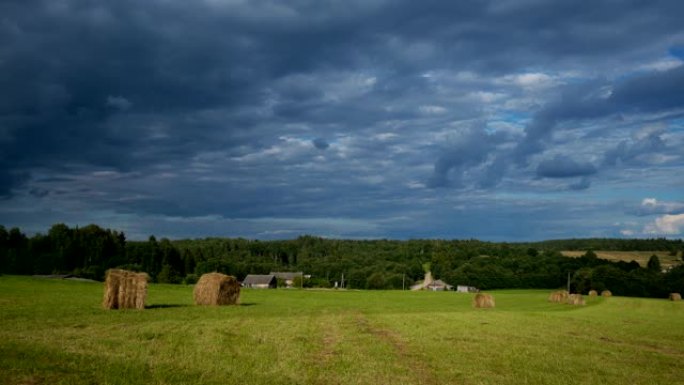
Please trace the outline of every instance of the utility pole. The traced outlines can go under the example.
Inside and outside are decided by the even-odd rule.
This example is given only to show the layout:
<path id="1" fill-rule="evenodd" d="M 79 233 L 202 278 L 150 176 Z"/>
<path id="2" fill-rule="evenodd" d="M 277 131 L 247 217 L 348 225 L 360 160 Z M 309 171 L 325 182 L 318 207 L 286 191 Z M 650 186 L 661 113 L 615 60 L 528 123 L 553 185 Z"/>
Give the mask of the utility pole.
<path id="1" fill-rule="evenodd" d="M 341 284 L 341 288 L 344 288 L 345 287 L 344 278 L 344 273 L 342 273 Z"/>
<path id="2" fill-rule="evenodd" d="M 567 290 L 569 294 L 570 291 L 570 273 L 568 270 L 567 279 Z"/>
<path id="3" fill-rule="evenodd" d="M 402 279 L 402 290 L 405 290 L 405 274 L 404 272 Z"/>

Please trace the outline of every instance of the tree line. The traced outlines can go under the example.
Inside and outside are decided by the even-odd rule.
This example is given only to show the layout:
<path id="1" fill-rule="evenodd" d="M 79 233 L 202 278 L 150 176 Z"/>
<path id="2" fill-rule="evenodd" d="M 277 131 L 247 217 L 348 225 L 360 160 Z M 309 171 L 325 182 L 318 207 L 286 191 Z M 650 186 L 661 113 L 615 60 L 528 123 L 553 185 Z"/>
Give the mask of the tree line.
<path id="1" fill-rule="evenodd" d="M 331 287 L 336 284 L 359 289 L 405 289 L 422 278 L 428 265 L 434 276 L 453 285 L 470 285 L 486 290 L 499 288 L 554 288 L 565 287 L 570 276 L 571 291 L 610 290 L 616 295 L 663 297 L 669 292 L 684 292 L 684 263 L 663 273 L 657 256 L 652 256 L 648 266 L 642 267 L 637 262 L 613 262 L 599 258 L 590 250 L 578 258 L 565 257 L 559 251 L 595 249 L 595 250 L 663 250 L 679 256 L 684 248 L 682 240 L 657 239 L 573 239 L 531 243 L 498 243 L 475 240 L 339 240 L 304 235 L 292 240 L 261 241 L 240 238 L 205 238 L 206 239 L 170 240 L 151 237 L 145 241 L 127 241 L 123 232 L 101 228 L 98 225 L 71 228 L 63 224 L 53 225 L 46 233 L 28 237 L 18 227 L 9 230 L 0 225 L 0 274 L 70 274 L 102 281 L 106 269 L 117 267 L 147 273 L 155 283 L 194 283 L 201 274 L 216 271 L 236 276 L 241 281 L 247 274 L 266 274 L 272 271 L 302 271 L 312 276 L 303 283 L 304 286 Z"/>

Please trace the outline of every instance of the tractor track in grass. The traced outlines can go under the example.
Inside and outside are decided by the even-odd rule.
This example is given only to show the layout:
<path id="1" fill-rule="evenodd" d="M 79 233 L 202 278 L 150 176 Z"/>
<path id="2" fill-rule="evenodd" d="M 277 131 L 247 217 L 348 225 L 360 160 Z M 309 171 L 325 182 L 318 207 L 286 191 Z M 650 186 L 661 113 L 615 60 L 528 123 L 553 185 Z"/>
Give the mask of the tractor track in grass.
<path id="1" fill-rule="evenodd" d="M 415 350 L 411 348 L 403 338 L 399 334 L 394 331 L 371 324 L 368 319 L 361 314 L 357 314 L 355 318 L 356 327 L 362 332 L 373 336 L 379 340 L 390 345 L 399 359 L 402 365 L 408 368 L 410 372 L 414 372 L 418 384 L 434 385 L 438 384 L 438 379 L 436 378 L 432 369 Z"/>

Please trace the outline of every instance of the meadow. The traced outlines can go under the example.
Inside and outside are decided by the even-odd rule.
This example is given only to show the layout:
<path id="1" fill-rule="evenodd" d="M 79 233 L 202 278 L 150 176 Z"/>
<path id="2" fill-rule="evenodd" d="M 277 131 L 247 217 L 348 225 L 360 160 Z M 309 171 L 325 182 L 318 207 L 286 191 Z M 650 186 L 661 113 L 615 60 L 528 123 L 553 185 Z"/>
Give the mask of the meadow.
<path id="1" fill-rule="evenodd" d="M 668 251 L 594 251 L 598 258 L 616 262 L 622 261 L 626 262 L 637 261 L 641 267 L 646 267 L 649 259 L 653 255 L 657 255 L 662 267 L 667 268 L 678 265 L 682 263 L 682 256 L 680 252 L 675 255 L 671 255 Z M 567 251 L 561 251 L 561 255 L 568 257 L 582 257 L 587 251 Z"/>
<path id="2" fill-rule="evenodd" d="M 472 309 L 472 295 L 449 292 L 294 290 L 242 290 L 241 306 L 201 307 L 192 305 L 192 286 L 150 284 L 146 310 L 107 311 L 101 308 L 103 284 L 0 275 L 0 384 L 493 384 L 684 384 L 684 302 L 620 297 L 589 299 L 584 308 L 546 302 L 549 291 L 494 291 L 496 309 Z"/>

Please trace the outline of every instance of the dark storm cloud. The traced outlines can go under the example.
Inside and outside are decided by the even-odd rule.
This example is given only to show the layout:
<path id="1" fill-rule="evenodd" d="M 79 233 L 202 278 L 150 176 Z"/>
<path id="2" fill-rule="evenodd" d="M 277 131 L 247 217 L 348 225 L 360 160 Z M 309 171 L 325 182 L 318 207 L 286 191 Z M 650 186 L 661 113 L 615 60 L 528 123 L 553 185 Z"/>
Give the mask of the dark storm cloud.
<path id="1" fill-rule="evenodd" d="M 312 142 L 315 147 L 320 150 L 324 150 L 328 148 L 329 147 L 329 143 L 325 140 L 321 138 L 317 138 L 312 141 Z"/>
<path id="2" fill-rule="evenodd" d="M 558 155 L 553 158 L 544 160 L 539 163 L 536 170 L 537 176 L 545 178 L 568 178 L 592 175 L 598 172 L 593 164 L 586 162 L 579 162 L 565 156 Z"/>
<path id="3" fill-rule="evenodd" d="M 621 163 L 639 167 L 676 158 L 677 130 L 633 136 L 626 132 L 610 145 L 599 143 L 576 158 L 550 158 L 548 150 L 571 145 L 572 140 L 557 137 L 568 132 L 590 135 L 584 124 L 620 115 L 669 114 L 682 107 L 683 67 L 653 69 L 647 66 L 667 55 L 675 57 L 684 37 L 680 16 L 684 11 L 681 1 L 634 1 L 602 2 L 583 8 L 568 0 L 551 2 L 439 1 L 344 1 L 334 2 L 276 1 L 60 1 L 1 2 L 0 7 L 0 196 L 7 197 L 6 213 L 39 201 L 56 208 L 71 206 L 145 217 L 199 217 L 229 226 L 240 226 L 225 217 L 243 217 L 254 230 L 263 225 L 259 218 L 306 218 L 308 225 L 297 223 L 284 230 L 315 228 L 326 218 L 337 218 L 340 228 L 407 211 L 415 205 L 431 213 L 440 212 L 444 190 L 424 187 L 479 188 L 488 191 L 517 182 L 522 189 L 560 177 L 568 189 L 587 190 L 590 176 L 601 173 L 580 158 L 619 171 Z M 363 229 L 392 235 L 391 226 L 381 223 Z M 574 153 L 570 148 L 549 153 Z"/>
<path id="4" fill-rule="evenodd" d="M 433 174 L 426 184 L 430 187 L 444 187 L 453 184 L 460 187 L 470 175 L 466 172 L 471 168 L 479 165 L 486 161 L 491 152 L 496 148 L 496 144 L 502 140 L 499 136 L 486 134 L 480 129 L 475 127 L 466 129 L 460 131 L 454 139 L 443 150 L 439 158 L 435 164 Z"/>
<path id="5" fill-rule="evenodd" d="M 634 164 L 636 162 L 644 163 L 649 158 L 656 154 L 660 154 L 668 148 L 662 137 L 664 130 L 660 129 L 645 133 L 641 137 L 622 141 L 616 146 L 606 152 L 604 159 L 606 165 L 614 166 L 618 163 Z"/>
<path id="6" fill-rule="evenodd" d="M 681 65 L 669 70 L 655 73 L 640 74 L 624 81 L 618 81 L 613 84 L 602 82 L 594 82 L 566 87 L 562 92 L 558 100 L 549 103 L 536 113 L 531 123 L 526 127 L 524 140 L 519 144 L 516 150 L 519 159 L 525 159 L 529 156 L 542 151 L 545 147 L 543 142 L 548 139 L 559 123 L 570 121 L 579 121 L 622 113 L 647 112 L 652 113 L 675 108 L 684 108 L 684 97 L 681 91 L 684 87 L 684 66 Z"/>

